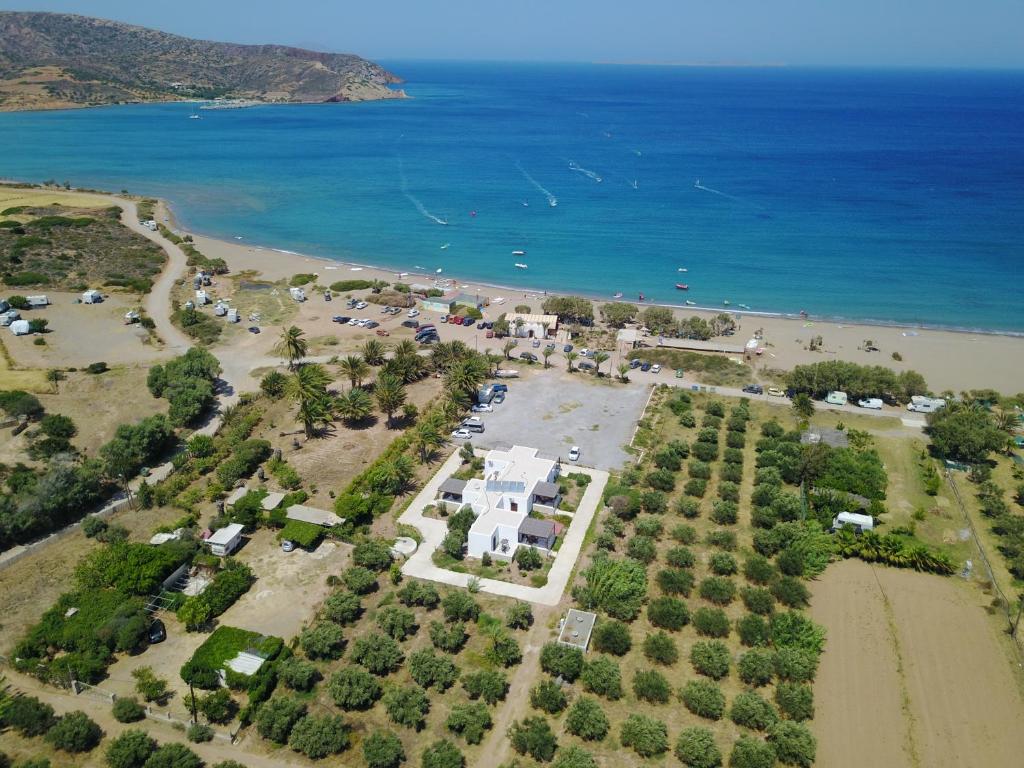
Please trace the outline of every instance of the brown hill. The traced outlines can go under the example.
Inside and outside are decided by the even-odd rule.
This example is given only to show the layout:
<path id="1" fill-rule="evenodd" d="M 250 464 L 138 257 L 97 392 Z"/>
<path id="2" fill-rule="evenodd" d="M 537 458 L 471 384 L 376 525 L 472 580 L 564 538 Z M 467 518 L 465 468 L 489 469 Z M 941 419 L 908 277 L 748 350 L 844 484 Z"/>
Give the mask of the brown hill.
<path id="1" fill-rule="evenodd" d="M 379 66 L 356 55 L 325 53 L 277 45 L 244 45 L 196 40 L 123 23 L 67 14 L 23 12 L 0 12 L 0 109 L 33 109 L 148 101 L 220 97 L 287 102 L 322 102 L 355 101 L 402 97 L 404 92 L 387 87 L 402 80 Z"/>

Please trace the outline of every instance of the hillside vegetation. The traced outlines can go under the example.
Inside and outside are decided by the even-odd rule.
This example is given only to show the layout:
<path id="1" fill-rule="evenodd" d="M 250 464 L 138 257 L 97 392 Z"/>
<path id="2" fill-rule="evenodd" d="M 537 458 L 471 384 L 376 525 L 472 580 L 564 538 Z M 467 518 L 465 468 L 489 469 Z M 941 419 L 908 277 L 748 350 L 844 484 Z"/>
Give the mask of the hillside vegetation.
<path id="1" fill-rule="evenodd" d="M 277 45 L 244 45 L 196 40 L 117 22 L 67 14 L 19 12 L 0 12 L 0 109 L 33 109 L 189 98 L 231 97 L 282 102 L 339 102 L 401 97 L 405 94 L 387 87 L 401 80 L 375 64 L 352 54 L 324 53 Z"/>

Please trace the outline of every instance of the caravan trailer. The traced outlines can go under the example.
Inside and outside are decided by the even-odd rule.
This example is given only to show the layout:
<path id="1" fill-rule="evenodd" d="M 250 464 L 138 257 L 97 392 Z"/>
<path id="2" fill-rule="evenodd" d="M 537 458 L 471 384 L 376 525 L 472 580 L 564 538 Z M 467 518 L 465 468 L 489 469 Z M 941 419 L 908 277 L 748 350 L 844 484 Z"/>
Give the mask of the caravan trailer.
<path id="1" fill-rule="evenodd" d="M 833 405 L 837 405 L 841 406 L 846 405 L 848 401 L 848 397 L 847 393 L 840 391 L 830 391 L 827 395 L 826 402 Z"/>
<path id="2" fill-rule="evenodd" d="M 852 528 L 856 533 L 860 533 L 873 530 L 874 524 L 873 516 L 863 514 L 848 512 L 841 512 L 833 518 L 832 530 L 836 531 L 848 526 Z"/>
<path id="3" fill-rule="evenodd" d="M 932 413 L 946 406 L 946 401 L 941 398 L 932 398 L 921 396 L 914 396 L 911 403 L 907 406 L 907 410 L 922 413 Z"/>

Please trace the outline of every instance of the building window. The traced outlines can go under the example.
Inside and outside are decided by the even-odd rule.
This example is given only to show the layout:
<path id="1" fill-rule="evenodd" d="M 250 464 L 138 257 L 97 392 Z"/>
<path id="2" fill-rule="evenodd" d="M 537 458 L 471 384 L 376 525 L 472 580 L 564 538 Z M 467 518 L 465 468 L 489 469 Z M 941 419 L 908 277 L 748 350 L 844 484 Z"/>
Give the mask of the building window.
<path id="1" fill-rule="evenodd" d="M 510 508 L 512 512 L 517 512 L 518 510 L 518 502 L 516 501 L 511 501 L 510 504 Z"/>

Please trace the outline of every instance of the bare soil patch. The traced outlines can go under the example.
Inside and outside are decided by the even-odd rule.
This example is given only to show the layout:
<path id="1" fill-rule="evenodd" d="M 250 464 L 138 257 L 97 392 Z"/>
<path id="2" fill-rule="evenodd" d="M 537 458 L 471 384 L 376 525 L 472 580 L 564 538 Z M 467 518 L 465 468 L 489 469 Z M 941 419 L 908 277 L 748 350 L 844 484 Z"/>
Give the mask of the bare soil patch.
<path id="1" fill-rule="evenodd" d="M 1024 714 L 1024 700 L 1006 639 L 984 608 L 984 597 L 969 586 L 951 579 L 870 565 L 851 560 L 833 564 L 813 587 L 812 616 L 828 628 L 828 642 L 815 687 L 817 710 L 813 728 L 819 740 L 818 764 L 839 768 L 866 765 L 943 767 L 1016 765 L 1024 749 L 1024 736 L 1018 726 Z"/>

